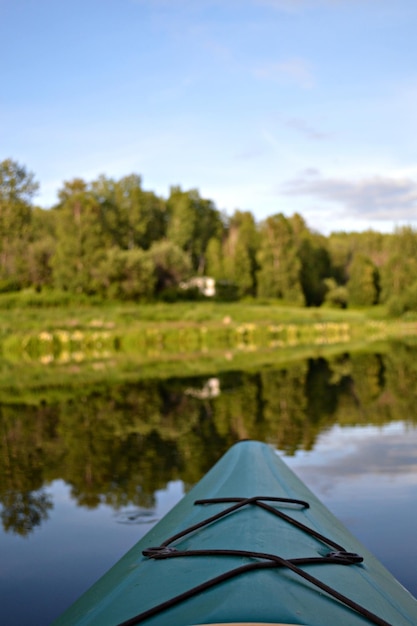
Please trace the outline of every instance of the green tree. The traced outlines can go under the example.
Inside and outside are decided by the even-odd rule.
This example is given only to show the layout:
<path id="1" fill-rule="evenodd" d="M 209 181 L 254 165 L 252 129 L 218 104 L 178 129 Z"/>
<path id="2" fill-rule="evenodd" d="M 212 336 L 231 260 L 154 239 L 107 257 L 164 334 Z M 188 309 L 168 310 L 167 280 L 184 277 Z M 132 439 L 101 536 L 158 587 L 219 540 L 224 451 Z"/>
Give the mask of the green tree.
<path id="1" fill-rule="evenodd" d="M 52 259 L 55 253 L 56 245 L 56 219 L 57 213 L 52 210 L 45 210 L 35 206 L 32 211 L 30 241 L 28 245 L 26 253 L 28 261 L 28 274 L 30 284 L 39 290 L 43 287 L 51 287 L 53 284 L 53 274 Z"/>
<path id="2" fill-rule="evenodd" d="M 380 233 L 370 230 L 362 232 L 340 232 L 332 233 L 327 239 L 327 247 L 330 257 L 332 269 L 330 276 L 334 278 L 339 285 L 346 285 L 349 279 L 351 266 L 356 255 L 361 255 L 369 258 L 379 274 L 387 263 L 391 254 L 392 242 L 393 235 Z"/>
<path id="3" fill-rule="evenodd" d="M 191 271 L 191 262 L 189 256 L 180 248 L 171 241 L 165 240 L 154 243 L 148 252 L 148 257 L 151 259 L 155 269 L 156 283 L 156 293 L 160 293 L 166 289 L 178 286 L 180 282 L 189 278 Z"/>
<path id="4" fill-rule="evenodd" d="M 94 280 L 95 284 L 99 286 L 100 292 L 111 298 L 126 300 L 148 300 L 153 297 L 156 283 L 155 265 L 147 252 L 141 249 L 125 250 L 121 250 L 113 247 L 107 251 L 104 258 L 93 272 Z"/>
<path id="5" fill-rule="evenodd" d="M 7 288 L 7 284 L 14 284 L 19 287 L 24 286 L 27 279 L 28 260 L 26 256 L 27 246 L 30 238 L 32 199 L 38 189 L 38 183 L 34 180 L 34 175 L 23 166 L 11 159 L 7 159 L 0 162 L 0 280 L 3 284 L 3 288 Z"/>
<path id="6" fill-rule="evenodd" d="M 27 271 L 30 283 L 38 290 L 45 286 L 49 287 L 53 285 L 53 272 L 52 261 L 56 247 L 54 238 L 50 237 L 45 237 L 41 239 L 33 241 L 29 244 L 27 251 L 28 267 Z"/>
<path id="7" fill-rule="evenodd" d="M 352 260 L 354 244 L 354 240 L 351 233 L 341 232 L 331 233 L 327 240 L 332 269 L 331 277 L 335 279 L 336 283 L 340 285 L 345 285 L 348 279 L 348 267 Z"/>
<path id="8" fill-rule="evenodd" d="M 348 292 L 348 303 L 357 306 L 371 306 L 377 303 L 379 294 L 378 273 L 376 268 L 370 259 L 366 256 L 362 254 L 357 254 L 354 257 L 349 269 L 349 279 L 347 284 Z"/>
<path id="9" fill-rule="evenodd" d="M 407 301 L 407 291 L 416 283 L 417 271 L 417 233 L 412 227 L 405 227 L 397 230 L 390 241 L 389 252 L 389 258 L 387 262 L 381 269 L 381 300 L 391 306 L 395 312 L 401 312 L 402 306 L 401 302 L 404 297 Z M 404 307 L 410 311 L 409 304 Z"/>
<path id="10" fill-rule="evenodd" d="M 254 296 L 256 293 L 256 272 L 258 268 L 256 256 L 258 249 L 258 233 L 253 215 L 249 212 L 235 211 L 230 221 L 227 234 L 223 247 L 224 270 L 225 278 L 229 280 L 237 286 L 239 296 Z"/>
<path id="11" fill-rule="evenodd" d="M 206 260 L 205 256 L 208 243 L 212 237 L 221 237 L 224 229 L 222 218 L 212 201 L 201 198 L 198 190 L 182 191 L 180 187 L 172 187 L 167 202 L 168 219 L 167 238 L 180 248 L 189 254 L 194 271 L 200 274 L 204 274 L 206 267 Z"/>
<path id="12" fill-rule="evenodd" d="M 57 215 L 57 246 L 52 262 L 53 267 L 54 283 L 58 288 L 81 293 L 94 293 L 99 289 L 95 279 L 96 269 L 105 258 L 107 249 L 111 247 L 112 239 L 102 218 L 101 206 L 95 195 L 90 190 L 86 182 L 81 179 L 75 179 L 65 183 L 59 194 L 60 204 L 56 207 Z"/>
<path id="13" fill-rule="evenodd" d="M 348 291 L 346 287 L 342 285 L 338 285 L 334 278 L 328 278 L 323 281 L 326 290 L 325 293 L 324 305 L 329 307 L 338 308 L 346 308 L 348 300 Z"/>
<path id="14" fill-rule="evenodd" d="M 117 181 L 101 176 L 91 184 L 92 192 L 96 197 L 102 208 L 102 217 L 107 231 L 112 234 L 113 243 L 123 249 L 130 249 L 137 248 L 148 249 L 154 242 L 163 238 L 166 232 L 166 206 L 164 201 L 153 193 L 142 189 L 142 181 L 140 176 L 136 174 L 131 174 Z"/>
<path id="15" fill-rule="evenodd" d="M 300 279 L 304 296 L 307 306 L 320 306 L 324 301 L 326 289 L 323 280 L 331 274 L 331 265 L 329 255 L 325 243 L 325 238 L 315 233 L 310 236 L 305 236 L 301 242 L 299 249 L 299 256 L 301 263 Z"/>
<path id="16" fill-rule="evenodd" d="M 326 289 L 323 280 L 331 275 L 332 271 L 330 257 L 328 252 L 326 238 L 320 234 L 310 231 L 304 219 L 299 214 L 295 214 L 289 219 L 293 229 L 298 252 L 298 256 L 301 263 L 300 276 L 300 280 L 305 302 L 307 306 L 319 306 L 323 303 Z"/>
<path id="17" fill-rule="evenodd" d="M 212 237 L 209 241 L 207 246 L 206 253 L 206 275 L 215 278 L 217 281 L 225 279 L 224 263 L 223 254 L 222 244 L 221 240 L 217 237 Z"/>
<path id="18" fill-rule="evenodd" d="M 304 301 L 300 278 L 301 264 L 298 254 L 294 232 L 290 222 L 283 214 L 278 214 L 266 219 L 260 227 L 260 245 L 257 259 L 260 268 L 257 274 L 258 286 L 258 296 L 267 297 L 281 298 L 293 303 L 301 305 Z"/>

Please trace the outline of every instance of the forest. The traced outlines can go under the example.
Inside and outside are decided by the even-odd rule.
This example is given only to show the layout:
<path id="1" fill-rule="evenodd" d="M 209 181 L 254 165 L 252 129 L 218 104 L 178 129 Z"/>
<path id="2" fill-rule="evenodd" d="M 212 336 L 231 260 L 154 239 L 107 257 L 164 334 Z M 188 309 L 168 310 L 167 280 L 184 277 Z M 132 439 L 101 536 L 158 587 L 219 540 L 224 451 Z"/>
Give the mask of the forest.
<path id="1" fill-rule="evenodd" d="M 326 236 L 310 228 L 299 213 L 289 217 L 280 212 L 257 223 L 252 212 L 236 210 L 230 216 L 219 210 L 211 200 L 202 197 L 197 189 L 184 190 L 179 186 L 171 187 L 167 199 L 143 188 L 140 174 L 131 174 L 116 180 L 103 175 L 92 181 L 76 178 L 62 183 L 56 204 L 45 210 L 34 202 L 39 185 L 33 173 L 13 159 L 0 161 L 0 294 L 29 290 L 45 293 L 56 292 L 109 300 L 140 302 L 162 300 L 169 302 L 202 297 L 196 288 L 184 288 L 190 278 L 208 275 L 216 280 L 216 298 L 226 300 L 273 298 L 299 306 L 369 307 L 383 303 L 393 316 L 417 309 L 417 232 L 411 227 L 403 227 L 388 235 L 374 231 L 356 232 L 336 232 Z"/>

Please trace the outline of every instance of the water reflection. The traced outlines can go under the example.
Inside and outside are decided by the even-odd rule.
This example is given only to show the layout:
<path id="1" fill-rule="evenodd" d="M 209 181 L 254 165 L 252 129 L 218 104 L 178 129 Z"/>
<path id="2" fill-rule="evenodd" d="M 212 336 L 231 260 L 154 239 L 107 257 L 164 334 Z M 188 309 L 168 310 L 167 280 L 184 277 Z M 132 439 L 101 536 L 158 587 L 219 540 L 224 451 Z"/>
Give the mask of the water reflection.
<path id="1" fill-rule="evenodd" d="M 0 534 L 2 562 L 0 569 L 0 601 L 7 624 L 46 624 L 55 617 L 163 516 L 233 443 L 244 437 L 270 442 L 285 456 L 287 462 L 348 527 L 388 566 L 407 588 L 417 593 L 415 522 L 417 515 L 417 415 L 415 411 L 417 391 L 417 361 L 414 348 L 398 342 L 392 349 L 377 353 L 340 354 L 327 359 L 317 358 L 251 371 L 213 372 L 206 376 L 96 385 L 43 392 L 43 400 L 31 405 L 0 403 L 0 512 L 3 530 Z"/>
<path id="2" fill-rule="evenodd" d="M 413 594 L 417 596 L 417 542 L 415 536 L 415 521 L 417 517 L 417 427 L 403 422 L 393 422 L 382 427 L 372 426 L 341 427 L 337 425 L 320 435 L 313 451 L 298 451 L 294 457 L 284 459 L 314 492 L 354 534 L 360 540 L 366 545 Z"/>
<path id="3" fill-rule="evenodd" d="M 42 489 L 36 492 L 24 492 L 8 491 L 3 495 L 2 504 L 2 509 L 0 515 L 5 532 L 11 530 L 20 535 L 25 536 L 29 534 L 35 527 L 40 526 L 42 522 L 47 520 L 49 516 L 48 512 L 53 508 L 53 504 L 50 495 L 45 493 Z"/>
<path id="4" fill-rule="evenodd" d="M 347 479 L 351 481 L 369 478 L 370 474 L 388 478 L 391 482 L 398 481 L 402 484 L 408 483 L 417 484 L 417 428 L 402 422 L 394 422 L 381 427 L 370 426 L 342 427 L 337 425 L 320 435 L 314 450 L 310 454 L 300 451 L 289 462 L 301 472 L 310 476 L 310 480 L 314 480 L 316 488 L 325 494 L 341 488 Z M 330 464 L 332 468 L 331 476 L 328 470 Z"/>
<path id="5" fill-rule="evenodd" d="M 71 497 L 81 506 L 92 509 L 106 503 L 116 509 L 128 506 L 148 510 L 155 505 L 155 492 L 165 487 L 170 480 L 181 479 L 186 487 L 195 483 L 233 443 L 242 438 L 250 438 L 270 442 L 290 456 L 301 450 L 313 450 L 320 434 L 336 425 L 343 427 L 397 423 L 417 424 L 417 416 L 413 413 L 417 391 L 417 362 L 412 349 L 400 344 L 386 354 L 342 354 L 327 360 L 320 358 L 296 362 L 286 367 L 264 369 L 256 372 L 230 372 L 202 378 L 139 381 L 129 384 L 117 384 L 76 390 L 70 400 L 67 393 L 35 406 L 1 405 L 0 484 L 1 517 L 5 531 L 27 534 L 46 520 L 53 504 L 42 491 L 44 484 L 60 479 L 70 485 Z M 389 449 L 378 450 L 387 471 L 400 471 L 393 443 Z M 345 463 L 361 472 L 360 458 L 351 458 Z M 369 461 L 373 451 L 363 450 Z"/>
<path id="6" fill-rule="evenodd" d="M 156 523 L 158 520 L 156 513 L 154 509 L 149 510 L 138 507 L 134 509 L 124 509 L 118 511 L 115 519 L 118 523 L 129 524 L 143 524 Z"/>

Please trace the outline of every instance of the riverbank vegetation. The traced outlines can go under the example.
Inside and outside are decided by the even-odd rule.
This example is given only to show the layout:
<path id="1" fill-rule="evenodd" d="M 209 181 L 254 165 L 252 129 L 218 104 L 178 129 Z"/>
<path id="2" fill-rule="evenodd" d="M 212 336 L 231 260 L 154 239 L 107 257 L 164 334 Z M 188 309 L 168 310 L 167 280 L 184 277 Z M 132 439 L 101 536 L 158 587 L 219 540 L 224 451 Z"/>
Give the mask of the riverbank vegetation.
<path id="1" fill-rule="evenodd" d="M 178 186 L 171 187 L 167 199 L 143 189 L 140 175 L 132 174 L 116 180 L 103 176 L 88 182 L 77 178 L 64 182 L 58 194 L 57 204 L 47 210 L 33 204 L 38 185 L 33 174 L 12 159 L 0 161 L 0 293 L 6 295 L 0 306 L 15 306 L 14 294 L 20 294 L 19 305 L 53 306 L 84 301 L 166 302 L 195 301 L 204 298 L 197 287 L 190 287 L 190 278 L 209 276 L 216 280 L 216 299 L 221 301 L 277 299 L 294 306 L 348 308 L 385 306 L 390 316 L 417 311 L 417 234 L 412 228 L 401 228 L 391 235 L 370 231 L 360 233 L 339 232 L 324 236 L 312 230 L 298 213 L 288 218 L 281 211 L 258 223 L 251 212 L 237 210 L 229 217 L 195 189 L 183 190 Z"/>
<path id="2" fill-rule="evenodd" d="M 220 372 L 269 367 L 303 358 L 313 358 L 378 344 L 392 338 L 412 340 L 415 335 L 415 322 L 396 319 L 386 320 L 384 308 L 354 310 L 285 306 L 272 300 L 225 303 L 206 302 L 166 304 L 96 303 L 78 301 L 78 305 L 38 307 L 31 299 L 25 307 L 18 303 L 25 294 L 15 294 L 13 309 L 7 295 L 0 296 L 0 395 L 2 402 L 24 401 L 31 403 L 48 402 L 62 392 L 76 395 L 88 386 L 104 380 L 115 383 L 140 379 L 177 377 L 193 375 L 216 375 Z M 42 300 L 42 294 L 31 294 Z"/>

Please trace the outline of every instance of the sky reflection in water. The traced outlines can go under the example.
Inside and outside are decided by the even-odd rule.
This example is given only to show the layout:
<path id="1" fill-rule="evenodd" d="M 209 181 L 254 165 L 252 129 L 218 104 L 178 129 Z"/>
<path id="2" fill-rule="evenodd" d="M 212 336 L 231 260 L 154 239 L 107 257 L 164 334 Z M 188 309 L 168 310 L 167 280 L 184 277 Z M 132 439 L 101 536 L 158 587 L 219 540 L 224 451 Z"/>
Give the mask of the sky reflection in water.
<path id="1" fill-rule="evenodd" d="M 298 451 L 293 457 L 284 456 L 285 461 L 332 511 L 394 574 L 408 589 L 417 594 L 415 520 L 417 516 L 417 429 L 397 422 L 383 427 L 333 427 L 319 436 L 314 451 Z M 185 489 L 180 480 L 168 483 L 166 489 L 156 492 L 155 508 L 148 511 L 129 506 L 116 511 L 104 504 L 92 509 L 78 507 L 70 495 L 70 488 L 61 481 L 55 481 L 46 489 L 54 504 L 48 520 L 28 537 L 0 533 L 0 601 L 8 626 L 31 624 L 42 626 L 48 623 L 83 592 L 139 539 L 180 499 Z"/>
<path id="2" fill-rule="evenodd" d="M 368 549 L 373 552 L 407 589 L 417 596 L 417 536 L 415 532 L 417 515 L 417 429 L 401 423 L 393 423 L 383 427 L 368 426 L 346 427 L 335 426 L 320 436 L 313 451 L 300 451 L 293 457 L 284 457 L 287 463 L 328 507 Z"/>

